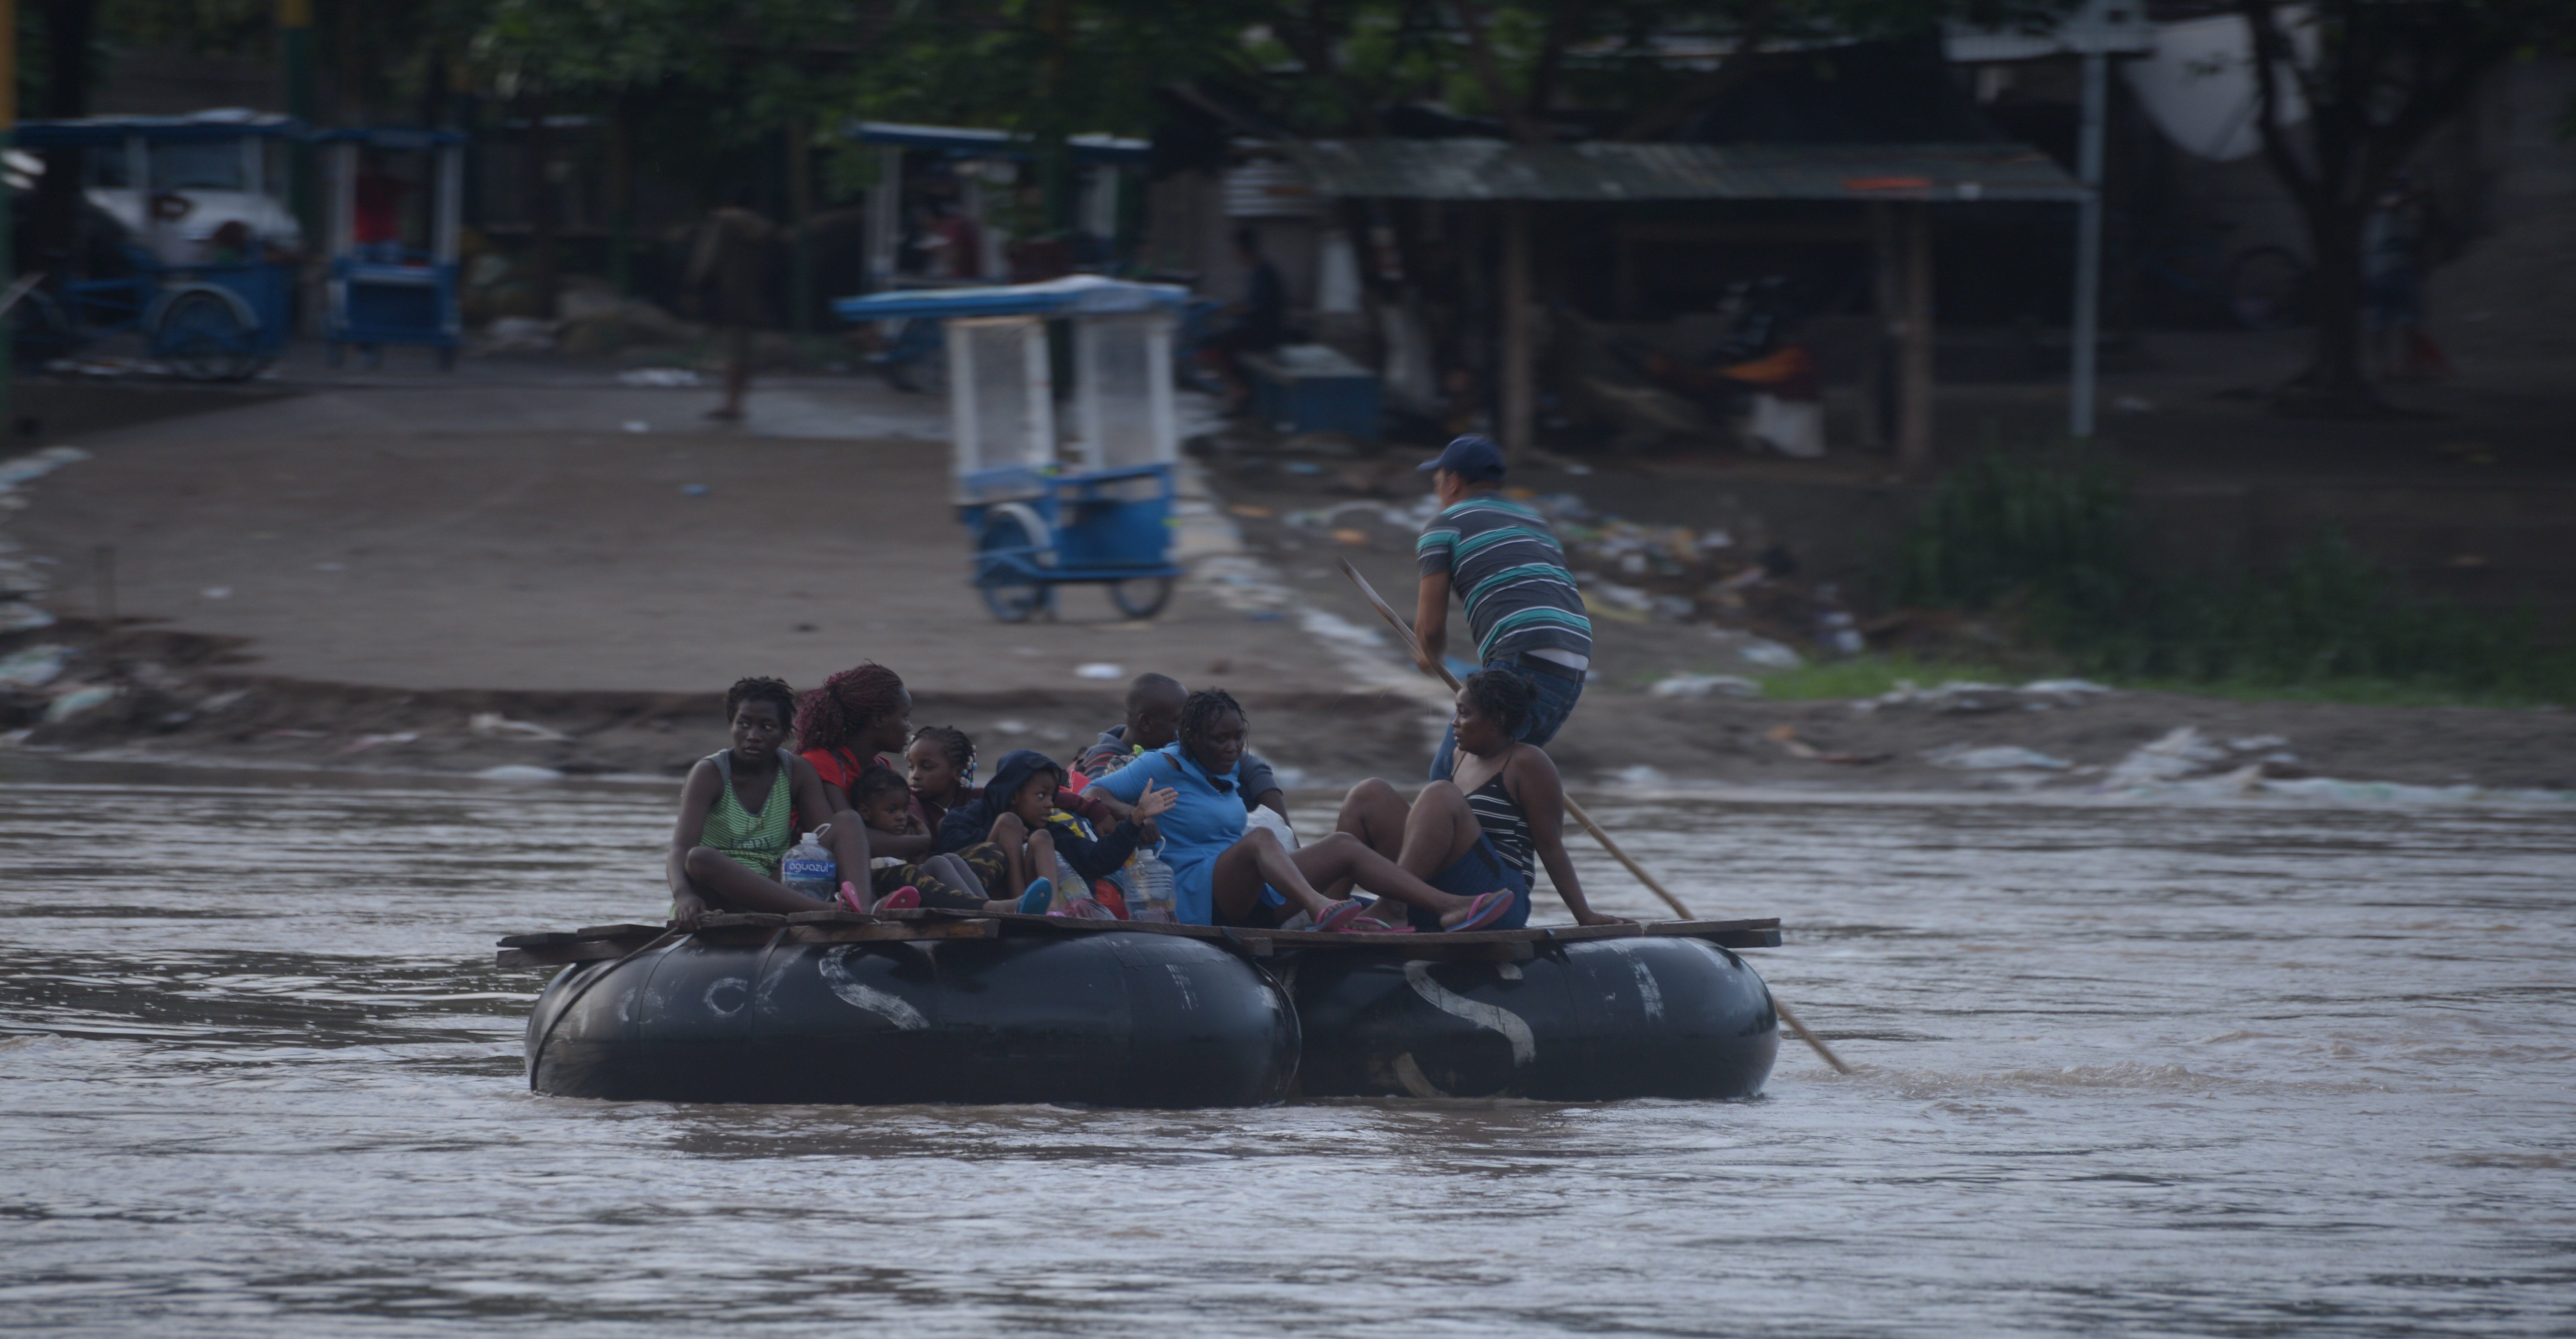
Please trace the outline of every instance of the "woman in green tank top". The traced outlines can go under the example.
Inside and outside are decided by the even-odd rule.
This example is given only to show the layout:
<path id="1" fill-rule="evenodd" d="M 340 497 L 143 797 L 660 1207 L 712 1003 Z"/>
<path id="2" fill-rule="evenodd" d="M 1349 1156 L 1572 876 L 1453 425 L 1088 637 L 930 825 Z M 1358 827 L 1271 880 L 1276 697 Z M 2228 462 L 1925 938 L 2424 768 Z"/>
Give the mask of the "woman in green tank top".
<path id="1" fill-rule="evenodd" d="M 787 684 L 768 678 L 746 678 L 734 684 L 725 697 L 732 747 L 701 760 L 692 768 L 685 786 L 668 863 L 674 922 L 692 928 L 710 910 L 793 913 L 830 907 L 780 884 L 781 860 L 798 838 L 797 815 L 816 823 L 833 813 L 819 775 L 809 762 L 784 751 L 795 700 Z M 845 877 L 862 880 L 871 862 L 864 830 L 856 823 L 833 823 L 823 839 Z"/>

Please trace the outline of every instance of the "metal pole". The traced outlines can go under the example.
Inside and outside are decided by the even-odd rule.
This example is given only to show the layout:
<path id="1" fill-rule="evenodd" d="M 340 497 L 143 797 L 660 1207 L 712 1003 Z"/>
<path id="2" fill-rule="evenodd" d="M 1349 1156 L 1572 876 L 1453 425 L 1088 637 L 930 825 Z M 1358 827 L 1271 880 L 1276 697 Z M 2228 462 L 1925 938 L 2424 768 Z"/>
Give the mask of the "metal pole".
<path id="1" fill-rule="evenodd" d="M 2072 341 L 2070 404 L 2070 435 L 2080 441 L 2094 436 L 2103 214 L 2101 193 L 2107 96 L 2107 56 L 2099 50 L 2083 54 L 2082 114 L 2078 170 L 2085 192 L 2079 207 Z"/>
<path id="2" fill-rule="evenodd" d="M 280 0 L 278 14 L 284 62 L 288 113 L 309 129 L 316 124 L 316 106 L 313 61 L 313 0 Z M 291 203 L 308 244 L 322 231 L 313 151 L 310 145 L 299 140 L 291 146 Z"/>
<path id="3" fill-rule="evenodd" d="M 17 107 L 16 86 L 17 54 L 15 0 L 0 0 L 0 152 L 5 152 L 14 140 Z M 14 433 L 14 376 L 12 339 L 0 337 L 0 433 Z M 16 272 L 14 253 L 14 220 L 0 220 L 0 279 L 14 279 Z M 0 309 L 0 336 L 8 333 L 4 309 Z M 148 197 L 144 202 L 148 214 Z"/>

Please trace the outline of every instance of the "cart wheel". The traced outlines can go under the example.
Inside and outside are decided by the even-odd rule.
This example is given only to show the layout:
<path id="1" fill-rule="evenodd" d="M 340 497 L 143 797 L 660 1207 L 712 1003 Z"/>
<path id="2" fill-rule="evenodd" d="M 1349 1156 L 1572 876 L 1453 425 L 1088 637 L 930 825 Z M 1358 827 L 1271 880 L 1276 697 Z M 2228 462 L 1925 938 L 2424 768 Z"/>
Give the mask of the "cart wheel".
<path id="1" fill-rule="evenodd" d="M 976 586 L 993 615 L 1004 622 L 1022 622 L 1053 605 L 1054 587 L 1036 574 L 1037 540 L 1020 518 L 1006 510 L 996 510 L 978 537 Z"/>
<path id="2" fill-rule="evenodd" d="M 202 381 L 239 381 L 254 375 L 268 361 L 253 348 L 254 329 L 244 324 L 232 305 L 211 292 L 195 291 L 178 294 L 164 310 L 153 337 L 154 350 L 183 378 Z"/>
<path id="3" fill-rule="evenodd" d="M 1173 579 L 1168 577 L 1130 579 L 1108 583 L 1108 591 L 1112 602 L 1124 613 L 1133 619 L 1151 619 L 1162 610 L 1170 598 L 1174 585 Z"/>
<path id="4" fill-rule="evenodd" d="M 60 306 L 51 295 L 39 290 L 30 290 L 9 311 L 13 364 L 21 372 L 39 371 L 53 360 L 67 356 L 76 342 L 74 333 Z"/>

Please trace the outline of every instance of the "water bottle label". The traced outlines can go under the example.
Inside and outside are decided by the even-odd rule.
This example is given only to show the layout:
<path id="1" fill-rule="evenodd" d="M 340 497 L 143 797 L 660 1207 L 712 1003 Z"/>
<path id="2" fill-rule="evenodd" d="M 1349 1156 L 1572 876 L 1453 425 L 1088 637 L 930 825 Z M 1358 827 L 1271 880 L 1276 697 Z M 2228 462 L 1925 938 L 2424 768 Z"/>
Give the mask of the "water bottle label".
<path id="1" fill-rule="evenodd" d="M 801 859 L 791 856 L 782 863 L 782 881 L 791 884 L 806 882 L 830 884 L 836 881 L 836 863 L 828 857 L 820 859 Z"/>

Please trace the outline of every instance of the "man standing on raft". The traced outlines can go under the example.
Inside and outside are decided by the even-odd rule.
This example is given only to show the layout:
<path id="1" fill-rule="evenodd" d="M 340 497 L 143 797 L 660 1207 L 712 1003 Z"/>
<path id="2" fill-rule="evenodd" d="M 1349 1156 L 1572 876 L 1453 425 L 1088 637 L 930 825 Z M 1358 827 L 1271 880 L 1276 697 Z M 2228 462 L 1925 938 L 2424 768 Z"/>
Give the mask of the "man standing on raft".
<path id="1" fill-rule="evenodd" d="M 1590 626 L 1561 545 L 1545 518 L 1501 496 L 1505 465 L 1499 448 L 1484 436 L 1466 435 L 1453 439 L 1439 457 L 1419 468 L 1431 475 L 1441 509 L 1417 542 L 1420 580 L 1415 628 L 1425 670 L 1435 674 L 1445 646 L 1449 598 L 1454 588 L 1463 603 L 1482 668 L 1513 673 L 1532 688 L 1531 710 L 1515 736 L 1521 742 L 1543 748 L 1561 728 L 1580 696 L 1591 649 Z M 1457 745 L 1454 724 L 1443 740 L 1429 770 L 1432 780 L 1450 779 Z"/>

